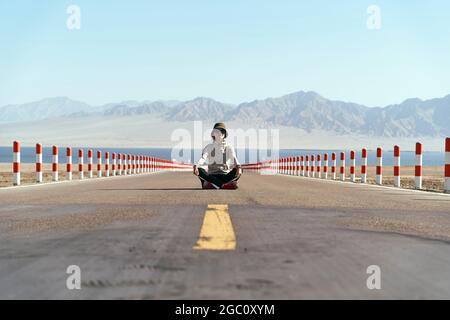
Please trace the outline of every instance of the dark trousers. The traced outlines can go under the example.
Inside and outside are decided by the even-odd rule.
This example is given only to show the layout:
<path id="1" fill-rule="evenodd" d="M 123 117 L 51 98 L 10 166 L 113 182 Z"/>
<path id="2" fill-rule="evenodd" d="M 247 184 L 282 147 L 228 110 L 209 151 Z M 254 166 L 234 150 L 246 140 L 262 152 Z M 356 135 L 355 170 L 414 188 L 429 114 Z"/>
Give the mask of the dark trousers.
<path id="1" fill-rule="evenodd" d="M 237 180 L 237 169 L 235 168 L 227 174 L 209 174 L 205 169 L 201 168 L 199 168 L 199 177 L 219 187 L 221 187 L 225 184 L 233 180 Z"/>

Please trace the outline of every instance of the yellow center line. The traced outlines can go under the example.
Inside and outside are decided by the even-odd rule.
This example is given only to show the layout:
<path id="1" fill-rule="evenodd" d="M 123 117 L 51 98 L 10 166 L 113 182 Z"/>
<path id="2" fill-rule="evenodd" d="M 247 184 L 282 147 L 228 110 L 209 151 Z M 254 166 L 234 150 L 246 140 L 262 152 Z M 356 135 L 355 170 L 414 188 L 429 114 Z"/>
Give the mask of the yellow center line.
<path id="1" fill-rule="evenodd" d="M 228 205 L 210 204 L 206 210 L 199 238 L 193 249 L 198 250 L 214 250 L 218 251 L 229 250 L 235 250 L 236 246 L 236 239 L 235 234 L 229 213 L 228 212 Z"/>

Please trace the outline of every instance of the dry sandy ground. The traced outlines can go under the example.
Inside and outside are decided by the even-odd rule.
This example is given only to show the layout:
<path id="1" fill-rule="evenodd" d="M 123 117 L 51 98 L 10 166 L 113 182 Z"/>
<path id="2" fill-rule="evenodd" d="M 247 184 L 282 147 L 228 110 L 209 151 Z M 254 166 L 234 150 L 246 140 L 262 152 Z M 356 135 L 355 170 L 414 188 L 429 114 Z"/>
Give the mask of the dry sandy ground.
<path id="1" fill-rule="evenodd" d="M 423 174 L 423 189 L 429 191 L 443 192 L 444 176 L 444 168 L 437 166 L 424 167 Z M 405 166 L 401 168 L 401 182 L 403 187 L 406 188 L 414 189 L 414 166 Z M 12 186 L 12 169 L 10 164 L 0 164 L 0 187 Z M 22 164 L 22 184 L 34 184 L 36 177 L 34 164 Z M 389 186 L 393 186 L 393 167 L 385 167 L 383 170 L 383 184 Z M 44 182 L 51 182 L 52 180 L 51 164 L 45 164 L 43 174 Z M 375 184 L 375 167 L 371 165 L 368 169 L 368 182 L 374 184 Z M 60 164 L 59 178 L 61 181 L 66 179 L 65 164 Z M 73 179 L 75 180 L 79 179 L 79 172 L 74 170 Z M 356 175 L 358 182 L 360 173 L 359 168 L 357 168 Z M 346 173 L 348 178 L 350 170 L 347 166 Z M 94 177 L 96 176 L 96 172 L 94 169 Z M 87 177 L 87 171 L 83 174 Z M 73 166 L 77 170 L 77 165 Z"/>

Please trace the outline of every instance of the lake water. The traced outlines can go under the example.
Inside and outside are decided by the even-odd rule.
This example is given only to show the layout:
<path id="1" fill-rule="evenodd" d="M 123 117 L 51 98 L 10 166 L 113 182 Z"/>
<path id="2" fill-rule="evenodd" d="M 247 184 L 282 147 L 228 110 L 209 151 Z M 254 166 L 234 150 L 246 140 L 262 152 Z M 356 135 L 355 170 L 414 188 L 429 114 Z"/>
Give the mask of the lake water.
<path id="1" fill-rule="evenodd" d="M 180 156 L 172 156 L 172 149 L 158 148 L 151 148 L 147 149 L 139 148 L 91 148 L 94 152 L 94 164 L 96 161 L 96 154 L 97 150 L 101 150 L 104 157 L 104 152 L 141 155 L 155 157 L 163 159 L 175 159 L 180 161 L 189 162 L 197 161 L 200 155 L 201 150 L 190 150 Z M 331 160 L 331 153 L 336 152 L 339 164 L 339 155 L 342 150 L 280 150 L 280 157 L 314 155 L 328 153 Z M 443 166 L 445 157 L 444 152 L 424 152 L 423 159 L 423 165 L 428 166 Z M 237 150 L 237 154 L 238 158 L 241 163 L 256 162 L 258 158 L 255 150 Z M 21 147 L 21 163 L 35 163 L 35 147 Z M 12 155 L 12 147 L 0 147 L 0 163 L 11 163 L 13 158 Z M 403 151 L 401 155 L 401 161 L 402 165 L 415 165 L 415 153 Z M 383 164 L 389 166 L 393 165 L 393 151 L 385 151 L 383 157 Z M 52 149 L 48 147 L 43 149 L 43 163 L 51 163 L 52 155 Z M 368 150 L 368 165 L 376 165 L 376 150 Z M 59 155 L 59 162 L 64 164 L 66 160 L 65 153 L 65 148 L 60 148 Z M 78 162 L 78 148 L 73 148 L 73 164 Z M 80 148 L 84 150 L 84 163 L 87 163 L 87 152 L 88 148 Z M 360 165 L 360 151 L 357 151 L 357 165 Z M 346 151 L 347 164 L 350 157 L 350 151 Z M 261 155 L 259 159 L 267 158 Z"/>

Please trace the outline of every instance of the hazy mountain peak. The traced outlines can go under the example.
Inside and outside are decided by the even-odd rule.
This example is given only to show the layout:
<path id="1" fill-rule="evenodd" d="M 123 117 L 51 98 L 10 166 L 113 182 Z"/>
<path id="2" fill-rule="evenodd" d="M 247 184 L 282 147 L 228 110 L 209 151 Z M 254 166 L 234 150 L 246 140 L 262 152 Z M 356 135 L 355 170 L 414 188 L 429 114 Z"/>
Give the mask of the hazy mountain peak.
<path id="1" fill-rule="evenodd" d="M 181 103 L 170 110 L 166 115 L 166 119 L 170 121 L 183 121 L 206 120 L 216 121 L 225 119 L 230 111 L 234 108 L 230 105 L 226 104 L 217 101 L 211 98 L 202 97 L 198 97 L 191 100 Z"/>
<path id="2" fill-rule="evenodd" d="M 0 109 L 0 122 L 8 122 L 31 121 L 44 119 L 54 117 L 62 116 L 75 113 L 92 112 L 94 108 L 83 102 L 70 99 L 66 97 L 52 97 L 39 100 L 39 101 L 27 103 L 20 105 L 9 105 Z"/>
<path id="3" fill-rule="evenodd" d="M 408 105 L 414 105 L 419 104 L 423 102 L 423 100 L 420 100 L 422 99 L 415 97 L 417 98 L 409 98 L 403 101 L 401 104 Z"/>

